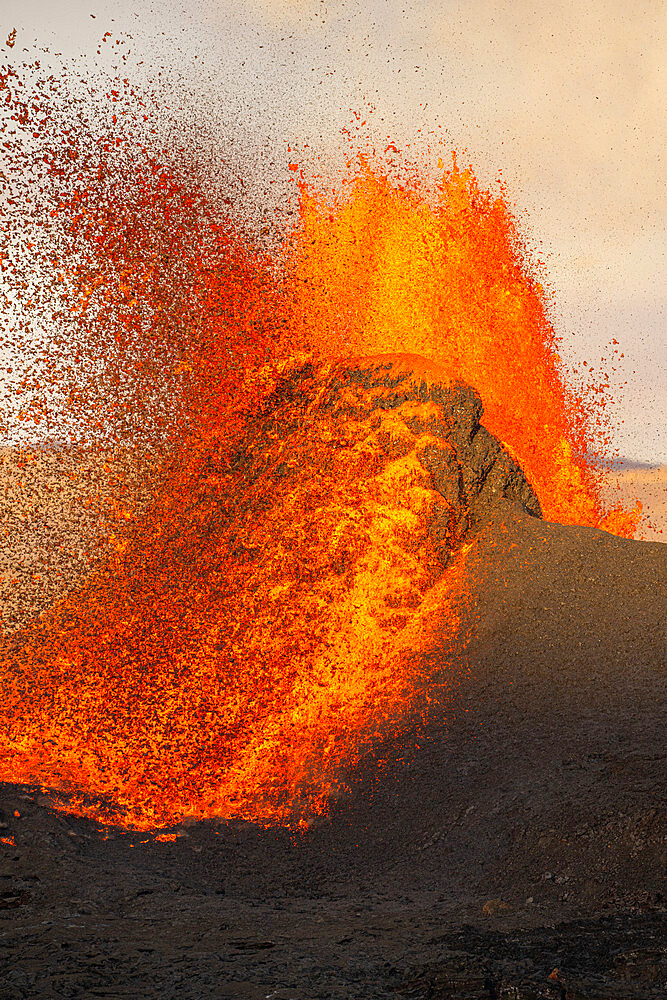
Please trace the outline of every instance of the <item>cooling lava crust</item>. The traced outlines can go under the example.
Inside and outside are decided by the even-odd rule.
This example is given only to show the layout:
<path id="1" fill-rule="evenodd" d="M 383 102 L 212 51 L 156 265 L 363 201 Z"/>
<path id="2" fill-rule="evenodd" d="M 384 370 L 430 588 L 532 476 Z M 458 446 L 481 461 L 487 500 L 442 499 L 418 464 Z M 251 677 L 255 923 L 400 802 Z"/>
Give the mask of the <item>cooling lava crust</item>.
<path id="1" fill-rule="evenodd" d="M 365 1000 L 402 996 L 434 998 L 658 998 L 665 986 L 661 844 L 664 827 L 664 544 L 625 541 L 598 530 L 547 523 L 518 465 L 479 424 L 481 410 L 474 392 L 409 358 L 379 358 L 332 371 L 319 411 L 334 413 L 327 486 L 341 477 L 349 522 L 370 498 L 351 491 L 349 454 L 355 442 L 373 440 L 358 463 L 413 520 L 422 543 L 412 549 L 396 521 L 394 534 L 369 516 L 363 523 L 373 544 L 397 543 L 400 569 L 413 572 L 426 599 L 413 602 L 406 584 L 389 591 L 386 564 L 360 561 L 353 531 L 321 563 L 315 591 L 337 558 L 341 602 L 358 596 L 362 570 L 382 568 L 373 601 L 386 604 L 378 633 L 409 636 L 420 668 L 398 679 L 428 678 L 434 687 L 416 685 L 389 730 L 375 735 L 334 785 L 330 808 L 298 831 L 236 819 L 181 822 L 165 833 L 131 832 L 50 808 L 37 787 L 15 783 L 2 786 L 1 997 L 226 997 Z M 271 482 L 297 481 L 309 464 L 281 468 L 270 450 L 311 430 L 306 456 L 317 453 L 302 389 L 312 372 L 305 369 L 280 384 L 252 439 L 238 445 L 246 491 L 271 470 Z M 466 546 L 467 599 L 437 616 L 432 599 Z M 186 584 L 188 546 L 204 545 L 218 519 L 177 540 Z M 304 577 L 297 562 L 285 559 L 281 587 Z M 291 428 L 275 418 L 302 409 Z M 245 534 L 243 565 L 255 572 Z M 468 642 L 452 644 L 451 621 Z M 93 591 L 97 596 L 112 584 L 104 576 Z M 310 767 L 311 782 L 329 773 Z"/>

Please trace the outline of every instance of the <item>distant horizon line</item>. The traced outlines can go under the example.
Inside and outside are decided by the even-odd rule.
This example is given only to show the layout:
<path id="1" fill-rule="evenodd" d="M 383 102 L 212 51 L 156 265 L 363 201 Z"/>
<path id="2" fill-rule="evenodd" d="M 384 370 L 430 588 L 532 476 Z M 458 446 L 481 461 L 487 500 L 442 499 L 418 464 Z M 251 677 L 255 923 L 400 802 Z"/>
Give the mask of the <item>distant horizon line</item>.
<path id="1" fill-rule="evenodd" d="M 49 441 L 43 439 L 38 441 L 0 441 L 0 450 L 5 451 L 21 449 L 25 451 L 35 450 L 54 451 L 79 448 L 84 449 L 91 448 L 90 443 L 59 439 L 53 439 Z M 645 471 L 667 467 L 667 458 L 646 460 L 626 456 L 612 458 L 608 467 L 610 471 L 632 470 Z M 115 444 L 99 442 L 101 447 L 115 450 L 124 446 Z M 145 450 L 151 450 L 148 445 Z"/>

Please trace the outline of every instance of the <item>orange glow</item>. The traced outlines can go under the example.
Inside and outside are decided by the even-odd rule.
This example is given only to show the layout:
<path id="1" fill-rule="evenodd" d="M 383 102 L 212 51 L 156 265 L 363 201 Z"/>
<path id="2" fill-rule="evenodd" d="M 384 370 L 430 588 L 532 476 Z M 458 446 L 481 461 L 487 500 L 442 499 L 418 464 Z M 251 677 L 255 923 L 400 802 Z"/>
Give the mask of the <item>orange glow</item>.
<path id="1" fill-rule="evenodd" d="M 457 379 L 477 388 L 485 408 L 484 424 L 523 468 L 549 519 L 632 535 L 639 512 L 604 511 L 595 474 L 586 455 L 591 440 L 587 402 L 566 385 L 539 282 L 533 277 L 505 198 L 481 192 L 471 171 L 452 168 L 432 190 L 414 178 L 392 181 L 382 167 L 351 167 L 342 195 L 301 189 L 298 223 L 271 252 L 212 205 L 202 185 L 123 136 L 94 138 L 90 157 L 80 128 L 70 130 L 46 157 L 44 225 L 55 227 L 39 281 L 27 281 L 18 252 L 8 262 L 24 310 L 39 299 L 62 339 L 28 389 L 22 385 L 19 420 L 47 419 L 56 393 L 63 424 L 126 447 L 158 441 L 169 456 L 164 479 L 143 515 L 121 494 L 111 504 L 107 564 L 24 633 L 5 644 L 0 663 L 0 780 L 42 785 L 57 806 L 108 823 L 149 830 L 188 818 L 229 817 L 304 827 L 344 790 L 344 771 L 432 697 L 446 695 L 466 587 L 465 559 L 475 539 L 458 534 L 421 458 L 424 446 L 405 418 L 344 380 L 345 359 L 390 354 L 393 375 L 412 371 L 426 383 L 450 387 Z M 449 526 L 436 545 L 431 528 L 437 517 Z M 123 98 L 111 90 L 115 118 Z M 431 660 L 438 660 L 438 674 L 423 673 Z"/>
<path id="2" fill-rule="evenodd" d="M 584 456 L 590 437 L 584 402 L 566 384 L 560 368 L 553 332 L 545 315 L 545 292 L 524 261 L 516 226 L 504 199 L 480 191 L 471 169 L 460 171 L 455 165 L 427 195 L 414 184 L 392 184 L 381 172 L 362 169 L 339 204 L 302 190 L 301 227 L 290 256 L 292 305 L 302 336 L 316 352 L 328 356 L 395 351 L 413 352 L 438 362 L 449 373 L 476 387 L 484 404 L 484 425 L 499 438 L 523 469 L 538 495 L 546 520 L 603 527 L 620 535 L 633 536 L 641 511 L 606 513 L 602 510 L 597 482 Z"/>
<path id="3" fill-rule="evenodd" d="M 274 389 L 279 400 L 263 419 L 249 420 L 233 462 L 214 436 L 173 477 L 131 545 L 112 556 L 106 569 L 50 613 L 35 640 L 29 640 L 3 669 L 4 712 L 10 724 L 0 760 L 4 780 L 36 780 L 67 793 L 60 801 L 83 815 L 145 829 L 191 817 L 221 816 L 302 824 L 325 809 L 342 771 L 380 734 L 399 724 L 426 684 L 421 655 L 437 648 L 442 671 L 457 621 L 452 599 L 463 587 L 462 557 L 449 560 L 459 542 L 453 530 L 435 544 L 430 528 L 445 504 L 418 455 L 431 439 L 410 430 L 397 413 L 383 410 L 381 393 L 357 387 L 358 398 L 337 367 L 307 365 Z M 396 359 L 393 371 L 413 371 L 415 361 Z M 415 377 L 448 382 L 438 371 Z M 431 685 L 446 690 L 446 677 Z"/>

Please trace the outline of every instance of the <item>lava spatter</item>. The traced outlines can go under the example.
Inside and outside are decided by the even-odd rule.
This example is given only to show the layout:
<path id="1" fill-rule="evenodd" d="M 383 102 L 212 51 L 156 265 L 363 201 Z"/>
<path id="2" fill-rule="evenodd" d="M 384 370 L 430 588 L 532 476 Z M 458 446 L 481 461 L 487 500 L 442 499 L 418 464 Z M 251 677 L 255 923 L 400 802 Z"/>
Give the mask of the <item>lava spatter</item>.
<path id="1" fill-rule="evenodd" d="M 303 820 L 324 810 L 343 768 L 353 763 L 374 736 L 386 732 L 420 707 L 419 695 L 427 687 L 442 694 L 453 678 L 447 672 L 463 584 L 463 545 L 474 525 L 504 500 L 539 514 L 538 500 L 515 462 L 479 423 L 482 409 L 477 393 L 422 358 L 392 355 L 335 363 L 309 362 L 282 374 L 231 456 L 212 441 L 177 470 L 127 548 L 43 620 L 40 632 L 3 666 L 4 712 L 10 731 L 2 753 L 2 776 L 75 793 L 62 802 L 94 818 L 145 828 L 189 817 L 239 817 L 262 822 Z M 435 653 L 440 677 L 425 674 L 424 654 Z"/>
<path id="2" fill-rule="evenodd" d="M 165 455 L 152 498 L 124 526 L 111 525 L 107 562 L 5 647 L 0 677 L 0 779 L 41 783 L 66 807 L 101 820 L 148 829 L 187 817 L 226 816 L 269 822 L 299 822 L 324 811 L 340 777 L 379 736 L 419 709 L 425 689 L 447 689 L 449 649 L 459 629 L 456 605 L 465 592 L 465 551 L 490 509 L 509 502 L 551 519 L 633 534 L 637 512 L 605 511 L 590 458 L 591 426 L 588 402 L 567 386 L 540 284 L 533 275 L 505 197 L 481 192 L 471 170 L 451 169 L 431 191 L 412 174 L 392 180 L 382 166 L 353 168 L 340 197 L 302 187 L 297 225 L 268 249 L 227 210 L 237 194 L 213 190 L 186 154 L 157 148 L 140 129 L 146 105 L 122 83 L 104 92 L 111 113 L 86 120 L 85 104 L 62 104 L 64 89 L 49 79 L 30 95 L 11 69 L 0 80 L 11 123 L 12 195 L 2 206 L 9 250 L 1 262 L 16 294 L 5 339 L 26 369 L 5 411 L 5 429 L 30 423 L 94 449 L 115 445 Z M 437 678 L 423 668 L 440 657 Z"/>
<path id="3" fill-rule="evenodd" d="M 391 183 L 381 170 L 362 167 L 338 202 L 316 191 L 302 190 L 301 225 L 291 248 L 289 278 L 291 318 L 301 337 L 324 355 L 405 350 L 425 356 L 477 389 L 484 404 L 486 428 L 503 441 L 519 462 L 536 491 L 546 519 L 608 528 L 616 534 L 633 536 L 639 512 L 603 510 L 599 481 L 589 452 L 593 449 L 589 402 L 567 385 L 556 349 L 556 338 L 547 317 L 546 294 L 525 256 L 515 222 L 505 199 L 480 190 L 471 169 L 459 170 L 455 163 L 434 189 L 426 190 L 417 182 Z"/>

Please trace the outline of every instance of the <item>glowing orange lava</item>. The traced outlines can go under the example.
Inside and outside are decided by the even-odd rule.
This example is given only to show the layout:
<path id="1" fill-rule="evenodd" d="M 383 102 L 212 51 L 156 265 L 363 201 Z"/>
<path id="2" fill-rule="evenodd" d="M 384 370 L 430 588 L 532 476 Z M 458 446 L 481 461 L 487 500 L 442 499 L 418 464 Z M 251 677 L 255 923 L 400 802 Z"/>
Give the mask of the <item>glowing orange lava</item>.
<path id="1" fill-rule="evenodd" d="M 414 402 L 387 414 L 384 399 L 392 390 L 374 391 L 344 379 L 336 367 L 307 365 L 276 384 L 270 405 L 248 425 L 233 459 L 214 436 L 180 468 L 134 538 L 87 586 L 57 607 L 3 669 L 4 710 L 10 724 L 0 759 L 5 780 L 36 780 L 71 793 L 66 805 L 97 819 L 148 828 L 187 817 L 240 817 L 261 821 L 302 821 L 323 811 L 341 773 L 373 738 L 398 725 L 427 683 L 421 658 L 428 649 L 438 649 L 441 671 L 457 621 L 451 598 L 462 582 L 462 557 L 452 559 L 459 543 L 452 513 L 419 457 L 424 449 L 438 444 L 430 434 L 412 432 L 406 423 L 422 404 Z M 444 527 L 433 540 L 435 519 Z"/>
<path id="2" fill-rule="evenodd" d="M 152 504 L 114 545 L 106 566 L 9 646 L 0 665 L 0 780 L 41 784 L 65 807 L 100 820 L 146 829 L 193 817 L 240 817 L 261 822 L 302 822 L 324 811 L 342 773 L 378 735 L 392 732 L 419 704 L 429 683 L 446 687 L 447 679 L 424 674 L 425 653 L 437 649 L 443 665 L 458 628 L 456 606 L 464 586 L 465 542 L 422 460 L 426 443 L 411 428 L 412 410 L 393 416 L 360 383 L 341 381 L 339 359 L 389 353 L 421 355 L 438 386 L 473 385 L 482 397 L 485 424 L 524 470 L 548 519 L 633 534 L 637 512 L 603 511 L 596 477 L 585 456 L 590 436 L 586 406 L 564 381 L 540 283 L 533 277 L 505 200 L 480 191 L 471 171 L 447 170 L 434 190 L 362 166 L 338 197 L 302 189 L 299 222 L 274 252 L 261 247 L 208 201 L 200 182 L 178 180 L 176 170 L 123 138 L 91 140 L 94 157 L 83 151 L 80 131 L 70 130 L 47 162 L 48 224 L 59 234 L 44 256 L 61 338 L 27 392 L 21 419 L 42 420 L 55 393 L 64 422 L 122 442 L 168 441 L 167 476 Z M 29 307 L 37 293 L 17 282 Z M 433 523 L 445 525 L 434 543 Z M 129 156 L 133 170 L 117 171 Z"/>
<path id="3" fill-rule="evenodd" d="M 504 199 L 480 191 L 471 169 L 459 171 L 454 163 L 435 190 L 426 195 L 413 185 L 392 184 L 380 173 L 362 170 L 338 205 L 304 190 L 301 211 L 301 227 L 290 255 L 291 309 L 301 336 L 322 355 L 410 351 L 438 362 L 446 371 L 478 389 L 484 405 L 484 425 L 508 446 L 537 492 L 545 518 L 563 523 L 597 526 L 632 537 L 639 512 L 603 512 L 596 480 L 585 456 L 590 433 L 584 402 L 565 382 L 545 308 L 545 291 L 525 264 L 515 223 Z"/>

